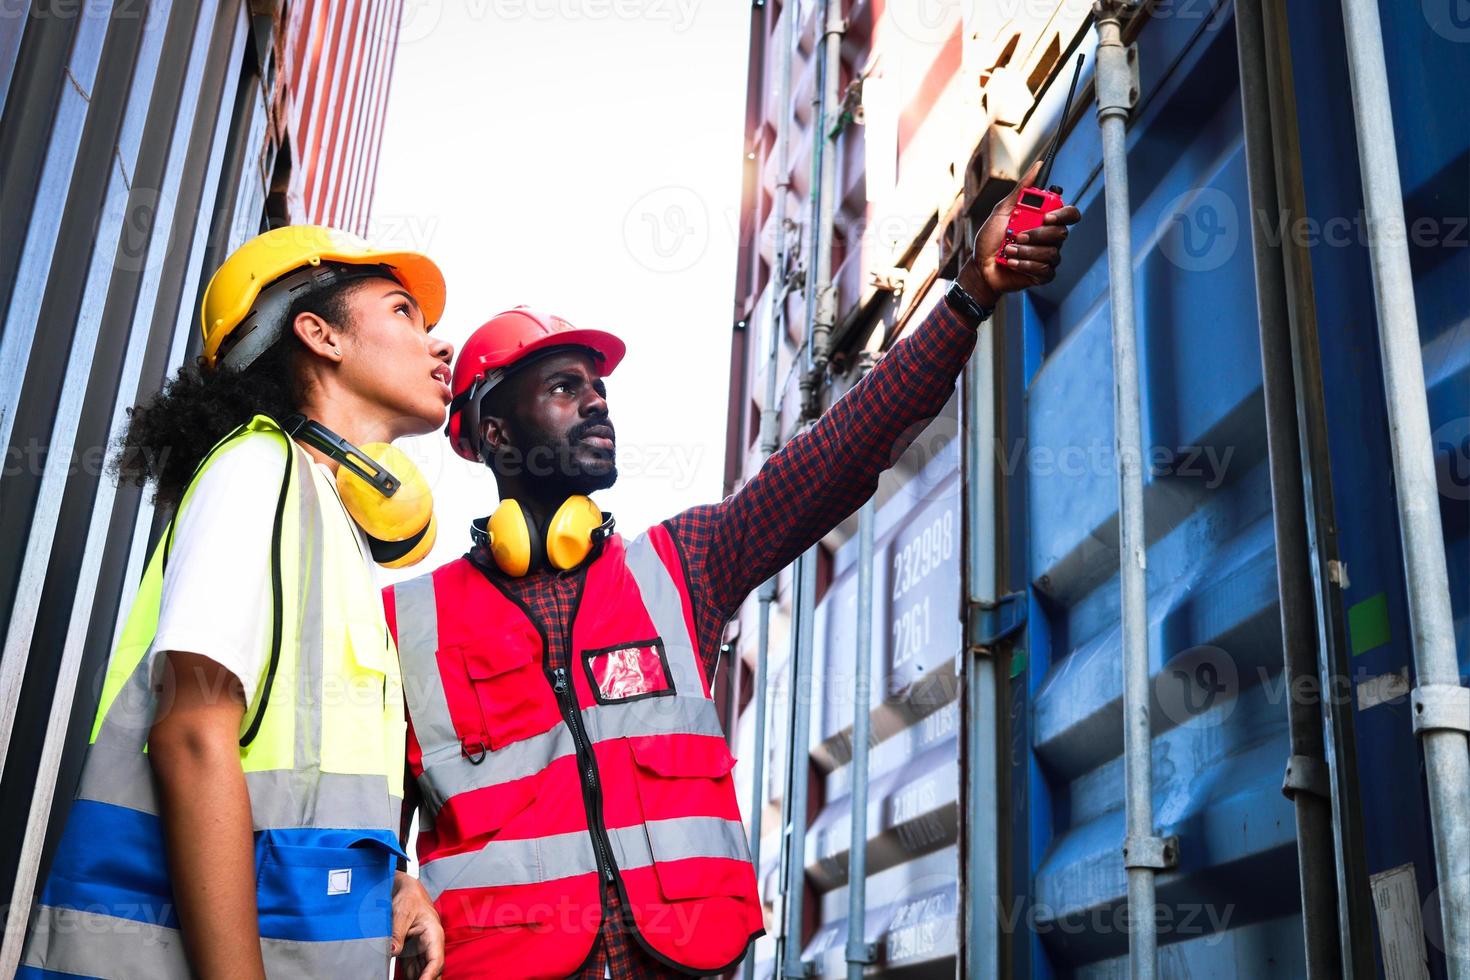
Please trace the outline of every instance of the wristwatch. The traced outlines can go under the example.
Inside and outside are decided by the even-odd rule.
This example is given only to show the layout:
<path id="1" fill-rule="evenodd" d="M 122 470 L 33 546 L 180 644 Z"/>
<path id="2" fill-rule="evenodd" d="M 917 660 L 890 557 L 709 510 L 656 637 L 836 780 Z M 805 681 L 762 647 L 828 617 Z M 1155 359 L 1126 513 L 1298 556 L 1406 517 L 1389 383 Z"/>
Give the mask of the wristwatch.
<path id="1" fill-rule="evenodd" d="M 955 280 L 951 284 L 943 297 L 952 310 L 968 321 L 976 325 L 990 317 L 993 313 L 993 308 L 988 308 L 982 305 L 976 300 Z"/>

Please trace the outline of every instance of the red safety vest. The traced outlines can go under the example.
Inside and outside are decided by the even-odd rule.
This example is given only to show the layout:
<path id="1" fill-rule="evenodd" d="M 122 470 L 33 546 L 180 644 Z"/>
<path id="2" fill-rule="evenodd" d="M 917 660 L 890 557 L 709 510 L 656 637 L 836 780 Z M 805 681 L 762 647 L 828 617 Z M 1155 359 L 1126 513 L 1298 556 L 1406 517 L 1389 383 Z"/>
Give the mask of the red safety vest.
<path id="1" fill-rule="evenodd" d="M 388 621 L 397 638 L 410 720 L 408 762 L 423 797 L 418 845 L 421 875 L 447 930 L 446 976 L 565 977 L 585 962 L 601 929 L 603 882 L 618 888 L 626 917 L 645 949 L 670 965 L 704 975 L 732 966 L 764 928 L 755 877 L 731 775 L 733 764 L 696 650 L 691 601 L 674 541 L 661 525 L 627 544 L 613 535 L 588 567 L 573 617 L 569 668 L 552 671 L 544 666 L 545 632 L 485 569 L 464 558 L 384 592 Z"/>

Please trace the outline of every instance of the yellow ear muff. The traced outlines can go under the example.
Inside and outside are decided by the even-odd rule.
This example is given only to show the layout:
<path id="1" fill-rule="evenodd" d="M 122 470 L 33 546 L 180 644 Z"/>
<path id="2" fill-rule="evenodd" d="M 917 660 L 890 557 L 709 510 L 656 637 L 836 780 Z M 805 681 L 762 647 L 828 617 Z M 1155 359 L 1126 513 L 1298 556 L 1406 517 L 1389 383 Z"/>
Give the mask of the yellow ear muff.
<path id="1" fill-rule="evenodd" d="M 548 560 L 552 566 L 564 570 L 576 567 L 587 557 L 594 545 L 593 533 L 604 521 L 603 513 L 589 497 L 581 495 L 573 495 L 563 502 L 549 522 L 546 535 L 546 550 Z"/>
<path id="2" fill-rule="evenodd" d="M 409 566 L 422 559 L 433 546 L 437 530 L 433 512 L 432 495 L 427 482 L 415 464 L 399 449 L 387 443 L 369 443 L 357 448 L 389 472 L 399 483 L 392 496 L 386 496 L 347 465 L 339 465 L 335 476 L 338 493 L 349 514 L 371 539 L 374 560 L 385 567 L 396 568 Z"/>
<path id="3" fill-rule="evenodd" d="M 518 577 L 526 574 L 531 565 L 532 547 L 530 525 L 519 503 L 513 499 L 507 499 L 499 505 L 489 519 L 487 526 L 491 554 L 496 563 L 507 575 Z"/>

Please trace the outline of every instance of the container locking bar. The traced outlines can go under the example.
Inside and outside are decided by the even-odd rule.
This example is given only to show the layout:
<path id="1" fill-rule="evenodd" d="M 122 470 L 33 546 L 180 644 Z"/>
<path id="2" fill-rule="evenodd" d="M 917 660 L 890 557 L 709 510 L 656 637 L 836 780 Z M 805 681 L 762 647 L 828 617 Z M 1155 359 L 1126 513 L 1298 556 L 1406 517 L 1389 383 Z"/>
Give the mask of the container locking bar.
<path id="1" fill-rule="evenodd" d="M 1162 870 L 1174 867 L 1178 862 L 1178 835 L 1172 835 L 1168 837 L 1148 836 L 1126 836 L 1123 847 L 1124 865 L 1127 869 L 1141 868 Z"/>
<path id="2" fill-rule="evenodd" d="M 1304 755 L 1293 755 L 1288 758 L 1282 788 L 1283 795 L 1289 799 L 1293 799 L 1297 793 L 1305 792 L 1326 800 L 1331 800 L 1329 771 L 1324 760 Z"/>
<path id="3" fill-rule="evenodd" d="M 1422 735 L 1427 732 L 1441 730 L 1457 731 L 1470 734 L 1470 688 L 1449 684 L 1425 684 L 1416 687 L 1411 693 L 1413 708 L 1413 730 L 1416 735 Z"/>

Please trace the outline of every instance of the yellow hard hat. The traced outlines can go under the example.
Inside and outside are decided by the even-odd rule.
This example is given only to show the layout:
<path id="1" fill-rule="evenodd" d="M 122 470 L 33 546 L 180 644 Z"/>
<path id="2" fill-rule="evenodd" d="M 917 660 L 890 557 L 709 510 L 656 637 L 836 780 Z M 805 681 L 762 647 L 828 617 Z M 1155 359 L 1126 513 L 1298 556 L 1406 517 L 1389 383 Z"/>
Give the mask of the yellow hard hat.
<path id="1" fill-rule="evenodd" d="M 445 302 L 445 281 L 435 262 L 420 253 L 377 249 L 356 235 L 323 226 L 295 225 L 274 229 L 249 240 L 230 255 L 211 278 L 201 303 L 201 327 L 204 345 L 203 356 L 210 369 L 216 367 L 222 342 L 250 318 L 267 287 L 294 271 L 319 268 L 324 262 L 355 266 L 380 266 L 385 268 L 415 299 L 430 330 L 442 316 Z M 271 331 L 278 331 L 283 324 L 271 324 Z"/>

